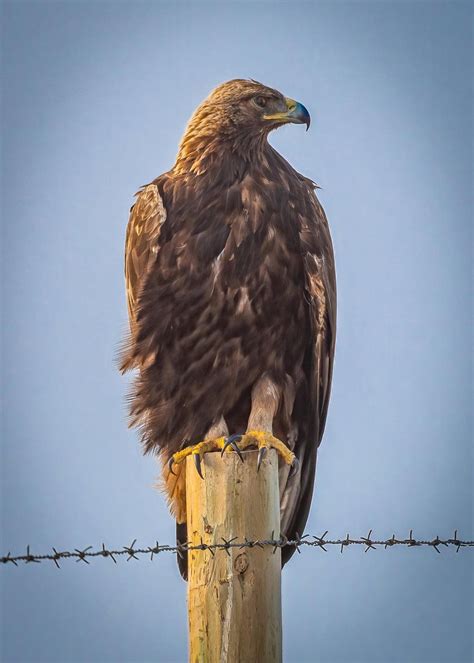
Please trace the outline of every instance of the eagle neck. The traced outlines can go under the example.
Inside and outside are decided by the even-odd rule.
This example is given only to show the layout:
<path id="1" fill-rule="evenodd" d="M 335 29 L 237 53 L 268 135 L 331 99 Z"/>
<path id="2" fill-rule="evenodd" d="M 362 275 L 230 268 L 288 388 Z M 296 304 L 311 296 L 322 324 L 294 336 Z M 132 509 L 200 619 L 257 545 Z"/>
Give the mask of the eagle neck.
<path id="1" fill-rule="evenodd" d="M 222 181 L 228 182 L 243 178 L 250 168 L 264 160 L 270 149 L 267 139 L 267 134 L 238 133 L 199 137 L 182 142 L 173 170 L 175 174 L 196 176 L 217 177 Z"/>

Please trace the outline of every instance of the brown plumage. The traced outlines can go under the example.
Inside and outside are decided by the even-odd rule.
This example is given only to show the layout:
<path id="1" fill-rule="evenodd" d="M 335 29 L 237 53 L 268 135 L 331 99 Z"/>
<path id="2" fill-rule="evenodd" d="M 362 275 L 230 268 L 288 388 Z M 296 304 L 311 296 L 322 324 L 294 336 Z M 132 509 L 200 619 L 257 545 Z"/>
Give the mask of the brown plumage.
<path id="1" fill-rule="evenodd" d="M 281 469 L 281 503 L 282 533 L 289 537 L 303 532 L 311 502 L 318 445 L 323 433 L 328 408 L 334 352 L 336 317 L 336 290 L 334 260 L 327 219 L 315 193 L 314 183 L 294 170 L 267 142 L 268 132 L 286 122 L 310 123 L 306 108 L 255 81 L 234 80 L 220 86 L 195 110 L 182 139 L 174 168 L 141 189 L 131 212 L 126 241 L 125 272 L 131 331 L 123 356 L 122 370 L 139 369 L 131 397 L 131 422 L 140 428 L 145 452 L 158 452 L 163 462 L 163 480 L 180 536 L 185 537 L 185 475 L 180 464 L 175 476 L 168 471 L 167 462 L 174 452 L 210 437 L 246 431 L 250 421 L 268 421 L 276 437 L 292 448 L 300 462 L 298 471 L 290 478 L 286 467 Z M 283 562 L 287 561 L 293 550 L 284 548 Z"/>

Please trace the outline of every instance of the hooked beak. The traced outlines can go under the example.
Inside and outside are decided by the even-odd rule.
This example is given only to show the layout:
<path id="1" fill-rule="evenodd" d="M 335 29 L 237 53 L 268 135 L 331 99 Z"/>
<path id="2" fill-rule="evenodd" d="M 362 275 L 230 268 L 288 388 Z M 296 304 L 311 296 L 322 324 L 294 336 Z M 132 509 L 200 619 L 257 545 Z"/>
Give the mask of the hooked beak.
<path id="1" fill-rule="evenodd" d="M 287 111 L 263 116 L 265 120 L 272 120 L 284 123 L 306 124 L 306 130 L 308 130 L 310 125 L 311 119 L 308 111 L 304 105 L 290 98 L 284 98 L 287 106 Z"/>

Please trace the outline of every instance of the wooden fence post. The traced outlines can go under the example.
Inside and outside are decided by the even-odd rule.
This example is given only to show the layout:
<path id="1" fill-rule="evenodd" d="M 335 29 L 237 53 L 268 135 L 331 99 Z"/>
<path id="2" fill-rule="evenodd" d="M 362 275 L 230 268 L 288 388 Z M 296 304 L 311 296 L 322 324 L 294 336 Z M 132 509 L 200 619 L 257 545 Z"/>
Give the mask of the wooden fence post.
<path id="1" fill-rule="evenodd" d="M 188 569 L 189 663 L 280 663 L 282 658 L 281 597 L 281 551 L 279 547 L 274 554 L 271 546 L 217 550 L 214 555 L 205 550 L 189 551 Z M 204 481 L 198 476 L 192 458 L 188 457 L 186 471 L 188 541 L 193 545 L 218 543 L 237 537 L 237 541 L 270 539 L 272 533 L 277 540 L 280 535 L 280 522 L 278 476 L 278 457 L 272 449 L 266 455 L 257 474 L 257 451 L 243 452 L 244 463 L 233 453 L 208 453 L 203 462 Z"/>

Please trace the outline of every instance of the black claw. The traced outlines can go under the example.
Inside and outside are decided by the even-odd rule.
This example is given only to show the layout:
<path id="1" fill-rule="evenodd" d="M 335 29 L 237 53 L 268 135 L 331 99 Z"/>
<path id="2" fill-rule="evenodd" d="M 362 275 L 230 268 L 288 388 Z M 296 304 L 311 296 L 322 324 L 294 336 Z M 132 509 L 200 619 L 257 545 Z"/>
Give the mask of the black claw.
<path id="1" fill-rule="evenodd" d="M 291 465 L 289 476 L 290 477 L 294 476 L 298 471 L 300 463 L 299 462 L 298 457 L 297 459 L 296 455 Z"/>
<path id="2" fill-rule="evenodd" d="M 201 468 L 201 458 L 199 454 L 197 453 L 193 453 L 194 461 L 196 469 L 201 479 L 204 479 Z"/>
<path id="3" fill-rule="evenodd" d="M 174 459 L 172 455 L 168 461 L 168 467 L 170 472 L 175 476 L 176 476 L 175 472 L 173 470 Z"/>
<path id="4" fill-rule="evenodd" d="M 267 448 L 265 447 L 261 447 L 259 450 L 258 454 L 257 463 L 257 472 L 259 472 L 260 466 L 263 459 L 267 452 Z"/>
<path id="5" fill-rule="evenodd" d="M 238 434 L 235 434 L 230 436 L 226 439 L 225 443 L 221 452 L 221 458 L 224 453 L 229 446 L 237 453 L 241 461 L 244 462 L 244 459 L 242 455 L 241 451 L 236 443 L 236 442 L 242 438 L 242 435 Z"/>

